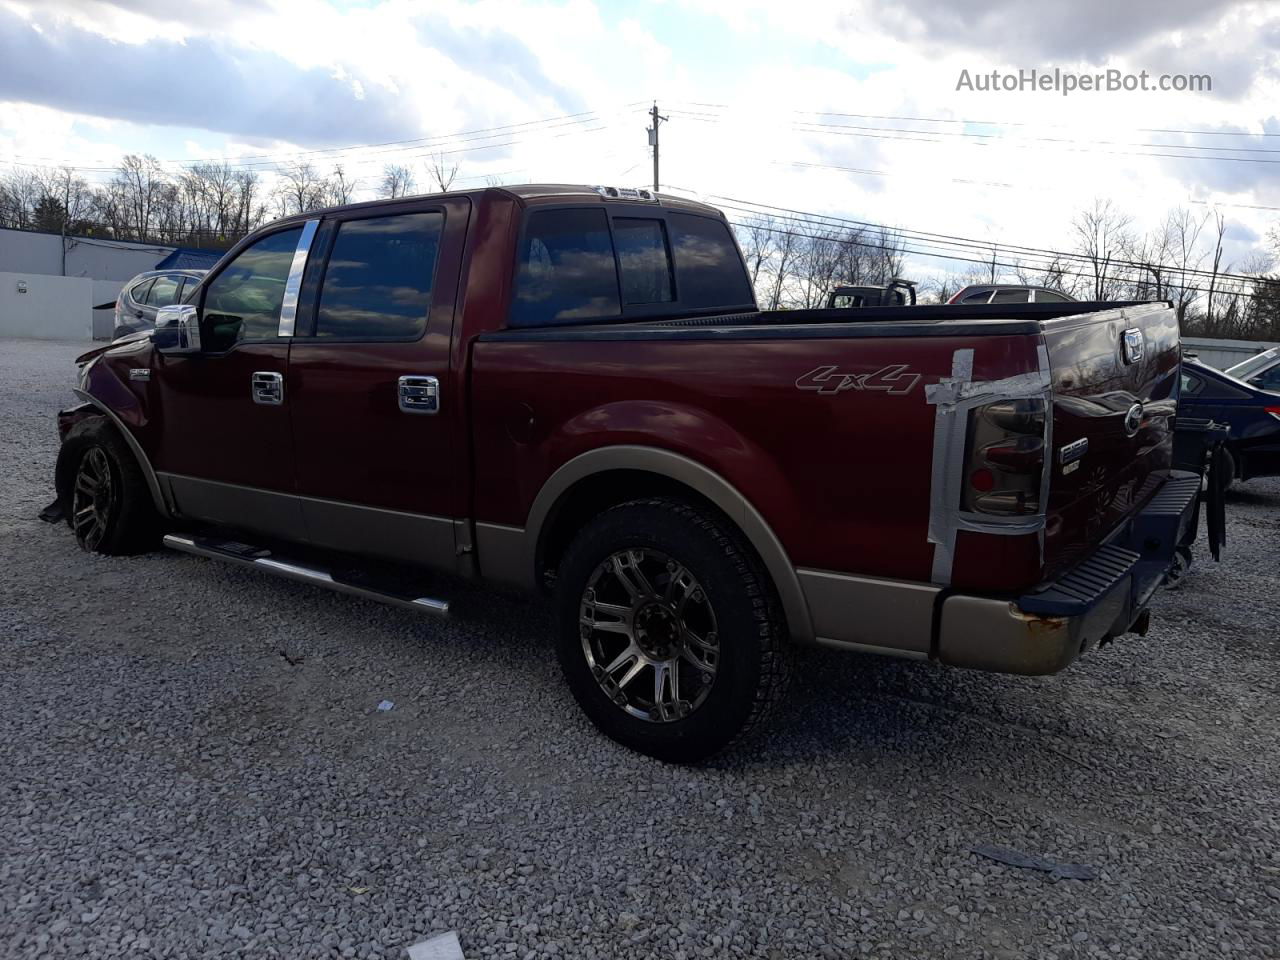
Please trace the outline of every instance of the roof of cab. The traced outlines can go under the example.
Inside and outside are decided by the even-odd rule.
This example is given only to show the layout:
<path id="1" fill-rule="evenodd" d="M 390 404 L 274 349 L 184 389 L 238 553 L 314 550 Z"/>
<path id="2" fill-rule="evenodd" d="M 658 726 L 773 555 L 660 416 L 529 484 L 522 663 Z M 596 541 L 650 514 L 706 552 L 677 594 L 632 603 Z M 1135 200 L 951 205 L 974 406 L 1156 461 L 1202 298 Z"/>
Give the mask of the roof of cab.
<path id="1" fill-rule="evenodd" d="M 637 200 L 602 196 L 594 186 L 559 184 L 523 184 L 498 186 L 431 194 L 411 195 L 349 204 L 295 214 L 279 219 L 275 224 L 305 220 L 355 209 L 375 209 L 382 206 L 399 205 L 423 199 L 446 197 L 466 197 L 476 202 L 486 195 L 505 193 L 524 205 L 562 204 L 566 202 L 606 203 L 634 206 L 638 210 L 655 203 L 664 209 L 690 212 L 719 217 L 724 217 L 720 210 L 710 205 L 658 192 L 656 200 Z"/>

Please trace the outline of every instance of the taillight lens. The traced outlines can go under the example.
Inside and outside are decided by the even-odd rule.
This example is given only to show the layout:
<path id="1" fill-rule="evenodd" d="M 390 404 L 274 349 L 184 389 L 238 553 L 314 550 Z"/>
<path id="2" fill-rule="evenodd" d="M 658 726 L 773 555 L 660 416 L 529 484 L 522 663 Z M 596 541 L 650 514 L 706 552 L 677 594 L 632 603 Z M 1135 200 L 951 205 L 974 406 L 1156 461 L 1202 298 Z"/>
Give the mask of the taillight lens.
<path id="1" fill-rule="evenodd" d="M 1280 406 L 1271 406 L 1264 408 L 1265 412 L 1271 415 L 1277 419 L 1280 419 Z"/>
<path id="2" fill-rule="evenodd" d="M 1043 397 L 1001 400 L 975 408 L 969 415 L 966 451 L 966 484 L 962 493 L 961 509 L 985 514 L 1008 516 L 1035 514 L 1040 511 L 1040 490 L 1044 467 L 1044 438 L 1046 407 Z"/>

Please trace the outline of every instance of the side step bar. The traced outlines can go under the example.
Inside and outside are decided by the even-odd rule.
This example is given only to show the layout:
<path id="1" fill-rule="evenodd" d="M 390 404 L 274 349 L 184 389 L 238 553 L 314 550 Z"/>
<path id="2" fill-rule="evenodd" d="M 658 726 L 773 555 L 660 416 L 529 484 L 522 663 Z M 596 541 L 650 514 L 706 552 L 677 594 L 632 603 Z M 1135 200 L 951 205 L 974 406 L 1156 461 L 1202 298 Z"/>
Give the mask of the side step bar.
<path id="1" fill-rule="evenodd" d="M 426 614 L 448 616 L 449 602 L 426 597 L 417 597 L 355 584 L 337 579 L 327 571 L 271 556 L 271 551 L 237 542 L 167 533 L 163 539 L 164 547 L 206 558 L 228 561 L 295 581 L 319 586 L 338 592 L 376 601 Z"/>

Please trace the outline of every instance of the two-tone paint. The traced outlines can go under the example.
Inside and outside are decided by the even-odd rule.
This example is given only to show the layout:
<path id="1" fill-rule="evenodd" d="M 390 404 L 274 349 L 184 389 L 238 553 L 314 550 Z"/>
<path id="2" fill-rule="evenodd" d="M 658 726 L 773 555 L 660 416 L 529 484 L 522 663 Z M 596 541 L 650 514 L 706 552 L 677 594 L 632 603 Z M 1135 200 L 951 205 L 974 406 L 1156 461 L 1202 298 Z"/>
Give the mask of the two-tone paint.
<path id="1" fill-rule="evenodd" d="M 1103 542 L 1154 494 L 1168 465 L 1177 364 L 1177 324 L 1165 305 L 1128 305 L 1100 313 L 1086 304 L 875 309 L 759 315 L 688 324 L 661 317 L 638 322 L 531 330 L 507 329 L 517 239 L 525 211 L 543 204 L 594 206 L 636 216 L 636 205 L 570 186 L 487 190 L 359 205 L 277 222 L 268 231 L 315 224 L 302 260 L 296 307 L 274 337 L 238 344 L 221 354 L 165 355 L 141 338 L 94 351 L 79 388 L 85 401 L 117 422 L 145 467 L 159 509 L 173 519 L 209 522 L 301 543 L 539 589 L 572 534 L 596 509 L 637 496 L 672 491 L 713 505 L 736 523 L 770 572 L 794 639 L 964 662 L 942 635 L 948 622 L 1004 645 L 1055 635 L 1075 651 L 1079 625 L 1013 614 L 1009 600 L 1056 577 Z M 957 353 L 967 354 L 966 377 L 977 383 L 1044 377 L 1053 401 L 1045 511 L 1033 529 L 957 530 L 942 579 L 930 533 L 939 469 L 961 483 L 963 464 L 942 457 L 934 440 L 939 409 L 925 389 L 954 377 Z M 318 283 L 338 224 L 347 218 L 426 210 L 442 212 L 445 223 L 426 333 L 414 341 L 324 341 L 313 338 Z M 413 416 L 399 407 L 397 385 L 404 376 L 433 376 L 439 384 L 439 413 Z M 254 403 L 250 377 L 264 371 L 279 373 L 284 403 Z M 1062 653 L 1006 656 L 1011 669 L 1057 669 Z M 664 196 L 654 207 L 721 216 L 703 205 Z M 1072 472 L 1062 471 L 1053 450 L 1087 443 Z M 1137 329 L 1146 347 L 1142 358 L 1125 359 L 1126 332 Z M 1125 433 L 1135 405 L 1141 413 L 1137 437 Z M 229 253 L 210 275 L 217 275 L 257 233 Z M 973 609 L 995 619 L 980 627 Z M 1089 641 L 1118 626 L 1108 622 Z"/>

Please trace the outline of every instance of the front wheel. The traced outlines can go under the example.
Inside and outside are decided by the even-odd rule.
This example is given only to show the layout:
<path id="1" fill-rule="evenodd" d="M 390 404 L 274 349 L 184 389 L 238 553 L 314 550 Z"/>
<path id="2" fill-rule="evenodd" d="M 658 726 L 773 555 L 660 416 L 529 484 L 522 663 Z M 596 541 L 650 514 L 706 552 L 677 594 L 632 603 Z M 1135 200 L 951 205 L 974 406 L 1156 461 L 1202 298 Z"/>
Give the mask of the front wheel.
<path id="1" fill-rule="evenodd" d="M 773 589 L 755 556 L 725 520 L 677 500 L 653 499 L 627 503 L 604 512 L 582 530 L 566 552 L 558 577 L 559 656 L 567 681 L 581 707 L 601 731 L 628 747 L 669 762 L 697 762 L 723 749 L 756 726 L 782 694 L 789 673 L 790 651 Z"/>
<path id="2" fill-rule="evenodd" d="M 66 508 L 68 522 L 81 548 L 89 552 L 111 555 L 138 553 L 154 546 L 159 534 L 159 519 L 137 460 L 112 425 L 99 417 L 77 423 L 68 434 L 60 451 L 57 468 L 59 496 Z"/>

